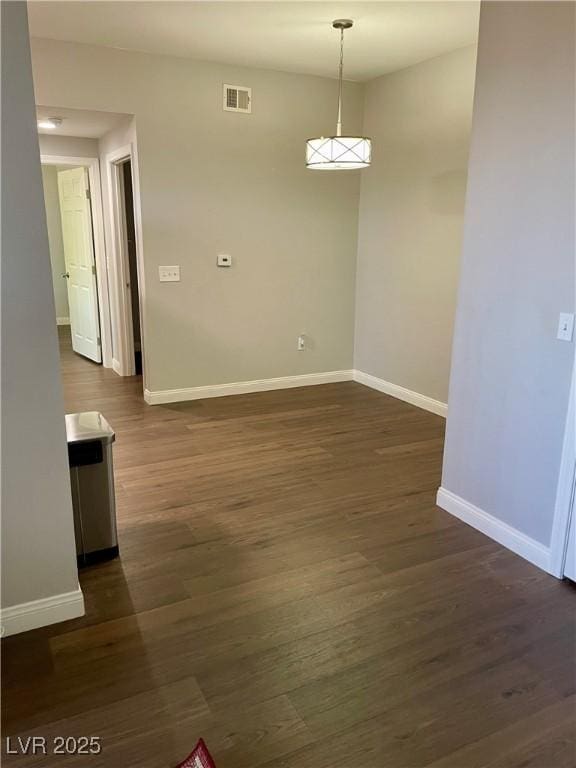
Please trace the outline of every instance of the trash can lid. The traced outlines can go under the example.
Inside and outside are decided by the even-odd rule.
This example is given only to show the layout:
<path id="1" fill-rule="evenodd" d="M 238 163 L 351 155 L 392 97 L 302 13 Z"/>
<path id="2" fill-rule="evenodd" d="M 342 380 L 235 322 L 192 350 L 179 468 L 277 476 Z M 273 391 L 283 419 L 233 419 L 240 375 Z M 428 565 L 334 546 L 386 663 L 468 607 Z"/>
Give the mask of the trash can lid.
<path id="1" fill-rule="evenodd" d="M 104 443 L 109 443 L 113 442 L 115 438 L 115 434 L 108 422 L 100 412 L 92 411 L 65 415 L 67 438 L 68 443 L 75 443 L 93 440 L 100 440 Z"/>

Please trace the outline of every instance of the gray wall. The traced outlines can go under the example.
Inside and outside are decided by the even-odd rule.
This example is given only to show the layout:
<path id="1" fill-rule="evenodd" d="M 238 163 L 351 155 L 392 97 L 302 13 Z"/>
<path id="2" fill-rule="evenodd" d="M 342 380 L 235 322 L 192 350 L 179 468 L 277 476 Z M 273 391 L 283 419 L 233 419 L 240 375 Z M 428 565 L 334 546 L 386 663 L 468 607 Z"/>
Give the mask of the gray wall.
<path id="1" fill-rule="evenodd" d="M 356 300 L 355 368 L 445 403 L 447 399 L 452 336 L 459 267 L 476 56 L 475 47 L 464 48 L 370 82 L 366 88 L 364 132 L 374 140 L 373 166 L 363 173 L 361 187 Z"/>
<path id="2" fill-rule="evenodd" d="M 2 187 L 10 193 L 2 195 L 2 278 L 1 309 L 2 331 L 1 349 L 2 363 L 2 608 L 76 590 L 78 586 L 71 501 L 54 306 L 31 73 L 25 2 L 1 3 L 2 32 Z"/>
<path id="3" fill-rule="evenodd" d="M 65 318 L 69 317 L 69 309 L 66 280 L 62 276 L 66 271 L 64 255 L 57 175 L 57 166 L 44 166 L 42 168 L 42 176 L 49 245 L 56 318 Z"/>
<path id="4" fill-rule="evenodd" d="M 90 138 L 62 136 L 57 136 L 49 134 L 39 134 L 39 139 L 40 151 L 42 155 L 49 155 L 67 157 L 80 157 L 93 158 L 98 157 L 98 140 Z"/>
<path id="5" fill-rule="evenodd" d="M 575 345 L 555 340 L 559 311 L 574 312 L 574 169 L 574 98 L 575 76 L 574 45 L 574 4 L 561 2 L 490 2 L 482 4 L 472 139 L 469 170 L 462 260 L 452 366 L 442 486 L 543 544 L 549 543 Z"/>
<path id="6" fill-rule="evenodd" d="M 144 245 L 146 307 L 144 319 L 148 389 L 159 390 L 351 368 L 353 359 L 354 298 L 360 173 L 324 174 L 307 171 L 303 163 L 306 138 L 331 132 L 335 124 L 336 80 L 250 69 L 46 40 L 35 40 L 32 45 L 37 103 L 135 114 L 138 144 Z M 253 115 L 233 114 L 222 110 L 222 86 L 225 82 L 253 87 Z M 350 83 L 345 88 L 345 129 L 351 132 L 361 129 L 363 86 Z M 181 283 L 158 282 L 158 265 L 181 265 Z M 216 269 L 217 253 L 230 253 L 235 261 L 232 269 Z M 297 352 L 297 335 L 308 334 L 312 346 L 305 352 Z"/>

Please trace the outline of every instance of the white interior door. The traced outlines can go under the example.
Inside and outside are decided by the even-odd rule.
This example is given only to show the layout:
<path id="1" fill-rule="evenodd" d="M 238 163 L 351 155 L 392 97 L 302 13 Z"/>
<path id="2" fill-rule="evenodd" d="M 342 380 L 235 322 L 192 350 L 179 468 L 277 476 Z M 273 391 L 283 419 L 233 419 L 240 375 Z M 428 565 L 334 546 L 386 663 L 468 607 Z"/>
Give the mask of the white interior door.
<path id="1" fill-rule="evenodd" d="M 82 167 L 58 172 L 58 182 L 64 251 L 68 289 L 72 343 L 74 351 L 96 362 L 102 361 L 95 261 L 93 242 L 91 211 L 87 170 Z"/>

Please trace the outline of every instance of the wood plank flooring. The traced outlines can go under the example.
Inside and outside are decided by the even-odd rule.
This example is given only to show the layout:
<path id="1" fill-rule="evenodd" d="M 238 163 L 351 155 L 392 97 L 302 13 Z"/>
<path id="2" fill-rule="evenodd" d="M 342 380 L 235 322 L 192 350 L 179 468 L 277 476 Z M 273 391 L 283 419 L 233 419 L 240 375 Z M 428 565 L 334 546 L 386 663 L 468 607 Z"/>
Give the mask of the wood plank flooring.
<path id="1" fill-rule="evenodd" d="M 4 765 L 168 768 L 177 764 L 203 735 L 220 768 L 567 768 L 575 765 L 576 669 L 576 589 L 553 579 L 437 508 L 434 501 L 440 478 L 444 420 L 352 382 L 149 408 L 143 401 L 141 378 L 123 379 L 74 355 L 62 333 L 62 370 L 68 411 L 102 410 L 117 432 L 115 459 L 121 559 L 81 571 L 86 617 L 3 640 L 3 736 L 101 736 L 103 751 L 95 756 L 4 756 Z"/>

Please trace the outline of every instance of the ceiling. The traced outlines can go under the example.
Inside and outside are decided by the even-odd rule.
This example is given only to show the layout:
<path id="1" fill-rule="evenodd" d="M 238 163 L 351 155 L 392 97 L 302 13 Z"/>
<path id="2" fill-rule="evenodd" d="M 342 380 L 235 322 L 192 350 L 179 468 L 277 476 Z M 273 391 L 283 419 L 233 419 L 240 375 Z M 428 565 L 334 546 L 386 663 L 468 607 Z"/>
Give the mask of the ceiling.
<path id="1" fill-rule="evenodd" d="M 136 0 L 94 2 L 78 1 L 29 2 L 29 22 L 32 36 L 254 67 L 332 77 L 336 75 L 338 52 L 338 33 L 330 27 L 332 19 L 346 17 L 355 20 L 354 28 L 346 33 L 345 78 L 364 81 L 476 42 L 478 27 L 479 1 L 372 2 L 287 2 L 270 0 L 262 2 L 217 2 L 158 0 L 151 2 Z"/>
<path id="2" fill-rule="evenodd" d="M 37 129 L 40 134 L 78 137 L 98 139 L 127 119 L 127 115 L 97 111 L 67 109 L 53 106 L 36 106 L 37 120 L 53 117 L 63 118 L 62 125 L 54 129 Z"/>

